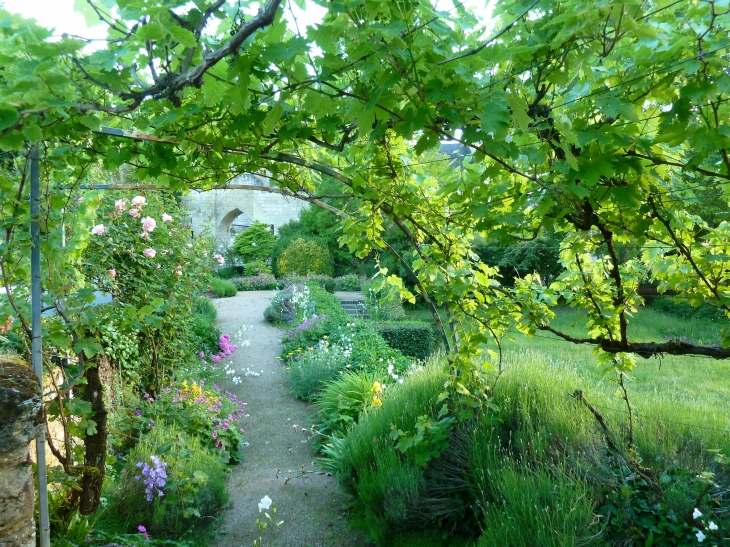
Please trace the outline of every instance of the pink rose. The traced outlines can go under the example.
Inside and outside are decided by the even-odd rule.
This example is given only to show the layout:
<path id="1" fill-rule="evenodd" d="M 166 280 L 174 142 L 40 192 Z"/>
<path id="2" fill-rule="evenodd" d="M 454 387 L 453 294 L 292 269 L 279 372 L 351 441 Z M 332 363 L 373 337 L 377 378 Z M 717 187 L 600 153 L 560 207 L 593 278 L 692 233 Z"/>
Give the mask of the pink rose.
<path id="1" fill-rule="evenodd" d="M 116 270 L 115 268 L 111 268 L 108 272 L 111 277 L 114 278 L 116 277 Z"/>
<path id="2" fill-rule="evenodd" d="M 166 213 L 163 213 L 162 217 L 162 221 L 165 222 L 171 222 L 173 221 L 173 217 Z"/>
<path id="3" fill-rule="evenodd" d="M 153 231 L 156 227 L 156 221 L 151 217 L 146 217 L 142 219 L 142 225 L 143 229 L 145 232 L 149 232 Z"/>
<path id="4" fill-rule="evenodd" d="M 225 263 L 225 260 L 223 256 L 219 254 L 217 254 L 213 255 L 213 258 L 216 259 L 219 264 L 222 265 Z"/>
<path id="5" fill-rule="evenodd" d="M 161 269 L 161 264 L 158 263 L 156 268 L 159 269 Z"/>
<path id="6" fill-rule="evenodd" d="M 138 207 L 141 208 L 146 204 L 146 200 L 145 197 L 141 196 L 137 196 L 133 198 L 131 202 L 134 207 Z"/>
<path id="7" fill-rule="evenodd" d="M 105 227 L 102 223 L 98 225 L 94 226 L 91 231 L 92 234 L 97 235 L 102 235 L 105 231 Z"/>
<path id="8" fill-rule="evenodd" d="M 128 211 L 128 213 L 134 218 L 140 218 L 141 215 L 137 208 L 133 208 Z"/>
<path id="9" fill-rule="evenodd" d="M 143 250 L 143 255 L 150 258 L 154 258 L 158 252 L 151 248 L 147 248 Z"/>
<path id="10" fill-rule="evenodd" d="M 115 201 L 115 206 L 118 212 L 123 212 L 126 208 L 127 203 L 126 200 L 121 199 Z"/>

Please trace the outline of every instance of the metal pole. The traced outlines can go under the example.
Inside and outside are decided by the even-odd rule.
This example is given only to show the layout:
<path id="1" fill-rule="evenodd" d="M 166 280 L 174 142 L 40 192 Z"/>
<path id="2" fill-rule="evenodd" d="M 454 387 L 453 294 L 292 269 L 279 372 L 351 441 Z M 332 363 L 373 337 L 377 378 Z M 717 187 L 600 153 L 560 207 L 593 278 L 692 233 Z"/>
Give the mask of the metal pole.
<path id="1" fill-rule="evenodd" d="M 31 256 L 31 289 L 32 323 L 32 366 L 39 380 L 41 388 L 43 394 L 43 377 L 41 331 L 41 283 L 40 260 L 40 185 L 39 162 L 39 144 L 34 144 L 31 148 L 31 176 L 30 199 L 31 225 L 30 229 L 32 245 Z M 36 439 L 39 507 L 40 518 L 39 527 L 40 543 L 41 547 L 50 547 L 50 531 L 48 501 L 47 478 L 45 446 L 45 429 Z"/>

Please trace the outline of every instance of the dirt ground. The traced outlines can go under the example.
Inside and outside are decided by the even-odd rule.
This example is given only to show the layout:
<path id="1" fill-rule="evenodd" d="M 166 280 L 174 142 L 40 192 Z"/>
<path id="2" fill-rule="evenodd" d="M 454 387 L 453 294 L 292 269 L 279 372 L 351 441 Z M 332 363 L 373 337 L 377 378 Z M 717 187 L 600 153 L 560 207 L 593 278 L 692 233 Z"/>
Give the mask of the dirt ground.
<path id="1" fill-rule="evenodd" d="M 244 426 L 246 441 L 250 444 L 244 449 L 244 461 L 232 471 L 228 481 L 231 507 L 223 513 L 215 545 L 219 547 L 250 547 L 259 536 L 256 520 L 259 516 L 258 503 L 265 496 L 271 498 L 277 511 L 275 521 L 285 521 L 264 544 L 286 547 L 351 547 L 365 544 L 364 536 L 350 529 L 345 511 L 346 497 L 337 490 L 335 478 L 318 471 L 314 465 L 313 441 L 309 431 L 311 424 L 311 408 L 291 395 L 286 381 L 284 368 L 276 358 L 280 351 L 283 331 L 264 322 L 263 313 L 274 291 L 239 292 L 235 297 L 216 300 L 221 331 L 232 335 L 244 324 L 248 329 L 243 337 L 251 342 L 249 346 L 239 348 L 228 360 L 242 378 L 242 383 L 235 385 L 231 382 L 223 385 L 247 404 L 249 418 Z M 248 368 L 261 376 L 245 376 L 240 372 Z"/>

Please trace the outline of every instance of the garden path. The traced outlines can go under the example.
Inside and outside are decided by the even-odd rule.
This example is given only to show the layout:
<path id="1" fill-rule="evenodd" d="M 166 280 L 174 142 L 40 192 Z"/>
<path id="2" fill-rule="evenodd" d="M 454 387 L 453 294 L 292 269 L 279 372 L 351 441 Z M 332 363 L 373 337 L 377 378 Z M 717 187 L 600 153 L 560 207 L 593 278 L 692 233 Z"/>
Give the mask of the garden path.
<path id="1" fill-rule="evenodd" d="M 240 292 L 237 296 L 214 301 L 218 310 L 220 328 L 225 333 L 234 334 L 243 324 L 249 329 L 243 337 L 251 342 L 249 346 L 240 347 L 229 359 L 230 364 L 239 372 L 248 368 L 261 376 L 242 376 L 241 384 L 228 383 L 222 387 L 236 394 L 240 400 L 247 403 L 248 414 L 245 437 L 249 444 L 244 450 L 244 461 L 233 470 L 228 481 L 232 508 L 224 512 L 215 546 L 220 547 L 250 547 L 259 536 L 256 521 L 259 516 L 258 503 L 265 496 L 270 496 L 277 510 L 276 521 L 283 520 L 283 524 L 275 530 L 274 540 L 263 544 L 287 547 L 349 547 L 364 544 L 364 537 L 350 529 L 344 510 L 345 496 L 337 490 L 335 478 L 319 472 L 314 467 L 313 439 L 310 434 L 311 408 L 290 394 L 283 367 L 276 358 L 280 351 L 282 331 L 264 322 L 263 313 L 273 295 L 273 291 Z"/>

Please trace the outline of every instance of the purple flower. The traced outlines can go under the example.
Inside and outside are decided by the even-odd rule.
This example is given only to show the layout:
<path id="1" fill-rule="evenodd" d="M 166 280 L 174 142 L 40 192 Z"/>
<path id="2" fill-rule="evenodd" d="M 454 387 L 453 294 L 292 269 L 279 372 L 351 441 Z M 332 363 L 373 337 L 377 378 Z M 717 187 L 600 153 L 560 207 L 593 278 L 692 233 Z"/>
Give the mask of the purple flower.
<path id="1" fill-rule="evenodd" d="M 135 412 L 134 412 L 136 416 L 141 416 L 141 410 L 137 409 L 139 410 L 135 410 Z"/>

